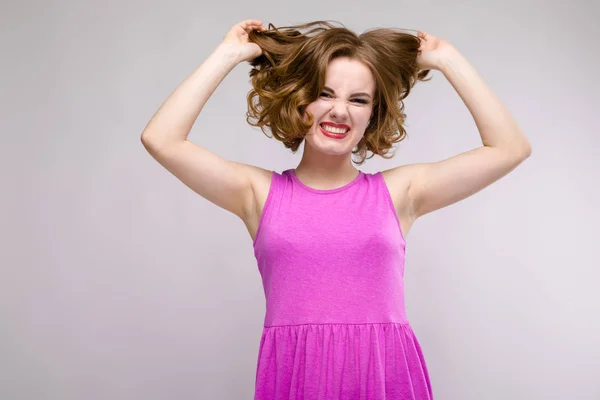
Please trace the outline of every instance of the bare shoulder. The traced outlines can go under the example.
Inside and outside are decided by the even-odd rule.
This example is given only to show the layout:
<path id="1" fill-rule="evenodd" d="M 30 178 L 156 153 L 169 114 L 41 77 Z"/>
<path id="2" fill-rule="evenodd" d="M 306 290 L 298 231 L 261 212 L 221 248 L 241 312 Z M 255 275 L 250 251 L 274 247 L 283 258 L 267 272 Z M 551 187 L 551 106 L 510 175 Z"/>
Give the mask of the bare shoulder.
<path id="1" fill-rule="evenodd" d="M 406 237 L 416 218 L 414 211 L 413 201 L 410 195 L 410 191 L 411 183 L 420 169 L 420 164 L 408 164 L 381 171 L 395 208 L 396 213 L 399 219 L 404 236 Z"/>

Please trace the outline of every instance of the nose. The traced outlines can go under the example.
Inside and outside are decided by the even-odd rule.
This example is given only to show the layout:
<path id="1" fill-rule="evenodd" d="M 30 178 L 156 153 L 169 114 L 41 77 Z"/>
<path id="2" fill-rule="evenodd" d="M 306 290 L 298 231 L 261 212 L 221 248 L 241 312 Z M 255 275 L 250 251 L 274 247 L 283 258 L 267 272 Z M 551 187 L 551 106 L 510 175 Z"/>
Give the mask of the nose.
<path id="1" fill-rule="evenodd" d="M 335 99 L 330 110 L 330 114 L 333 116 L 337 117 L 337 119 L 346 119 L 348 115 L 348 111 L 346 102 L 342 100 L 338 99 Z"/>

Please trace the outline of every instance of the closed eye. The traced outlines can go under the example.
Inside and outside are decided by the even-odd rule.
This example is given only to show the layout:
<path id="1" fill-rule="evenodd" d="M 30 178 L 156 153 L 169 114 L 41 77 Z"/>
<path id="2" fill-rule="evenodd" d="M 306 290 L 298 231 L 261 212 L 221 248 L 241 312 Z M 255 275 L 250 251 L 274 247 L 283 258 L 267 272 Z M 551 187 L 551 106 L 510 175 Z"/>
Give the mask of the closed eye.
<path id="1" fill-rule="evenodd" d="M 363 99 L 355 99 L 351 100 L 362 104 L 368 104 L 368 101 Z M 323 92 L 322 91 L 321 96 L 332 96 L 329 93 Z"/>

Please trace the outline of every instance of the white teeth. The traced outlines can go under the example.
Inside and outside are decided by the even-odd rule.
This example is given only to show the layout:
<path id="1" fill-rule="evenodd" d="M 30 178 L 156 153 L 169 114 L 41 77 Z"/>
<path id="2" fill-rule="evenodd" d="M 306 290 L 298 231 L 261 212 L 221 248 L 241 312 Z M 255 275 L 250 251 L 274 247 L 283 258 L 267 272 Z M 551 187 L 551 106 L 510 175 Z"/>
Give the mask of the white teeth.
<path id="1" fill-rule="evenodd" d="M 320 126 L 327 131 L 336 134 L 344 134 L 349 130 L 347 129 L 341 128 L 337 128 L 324 124 Z"/>

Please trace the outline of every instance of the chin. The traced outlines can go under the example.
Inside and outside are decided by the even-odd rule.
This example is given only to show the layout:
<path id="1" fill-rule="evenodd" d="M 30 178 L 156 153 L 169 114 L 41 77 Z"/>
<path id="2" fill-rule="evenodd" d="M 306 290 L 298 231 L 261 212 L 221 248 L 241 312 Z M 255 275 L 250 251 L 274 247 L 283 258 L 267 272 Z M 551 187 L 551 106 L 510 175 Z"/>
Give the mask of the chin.
<path id="1" fill-rule="evenodd" d="M 309 142 L 307 141 L 310 146 L 314 149 L 322 153 L 329 155 L 344 155 L 350 153 L 355 146 L 352 146 L 350 142 L 346 142 L 342 144 L 340 143 L 322 143 L 316 144 L 313 142 Z M 335 142 L 334 138 L 331 142 Z"/>

